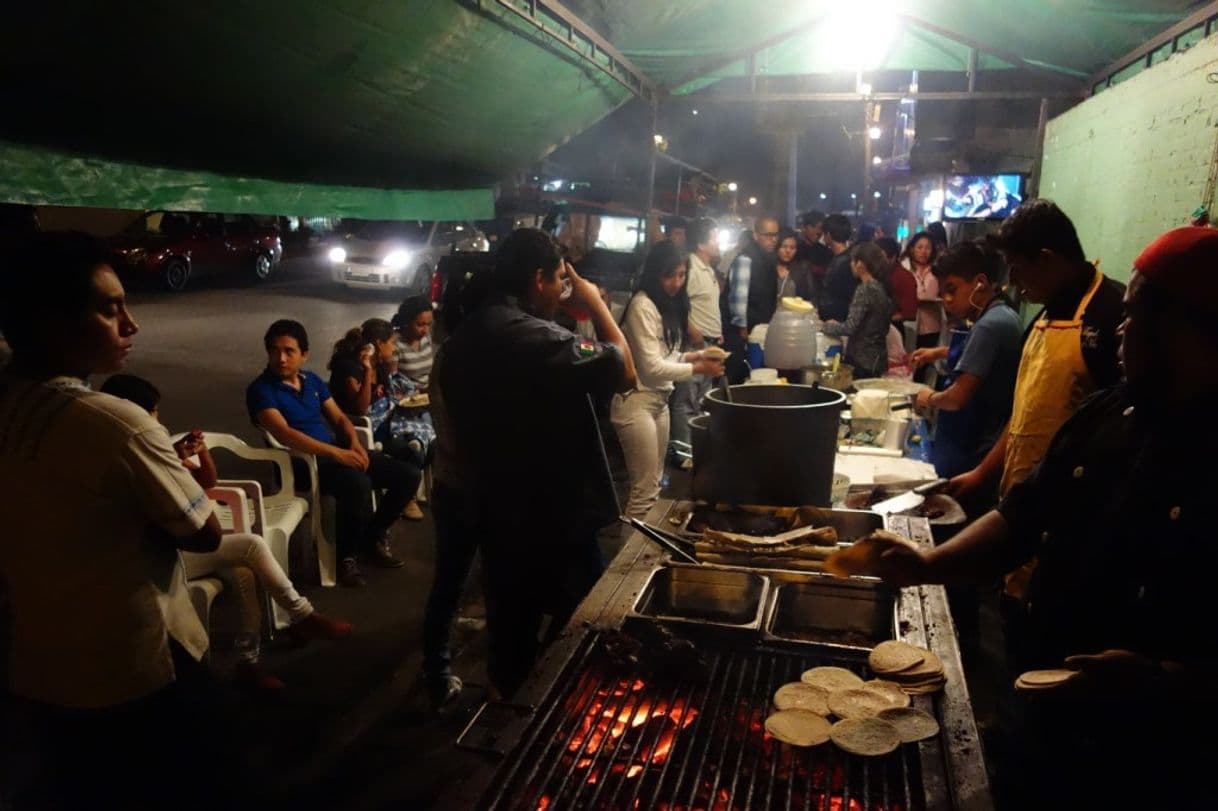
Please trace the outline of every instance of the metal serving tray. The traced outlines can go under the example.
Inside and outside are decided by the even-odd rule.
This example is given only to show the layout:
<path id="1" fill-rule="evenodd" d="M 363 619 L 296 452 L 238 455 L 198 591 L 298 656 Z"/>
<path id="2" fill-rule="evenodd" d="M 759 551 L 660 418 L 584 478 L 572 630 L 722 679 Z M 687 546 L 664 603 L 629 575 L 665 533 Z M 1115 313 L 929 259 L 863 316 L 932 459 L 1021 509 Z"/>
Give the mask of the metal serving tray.
<path id="1" fill-rule="evenodd" d="M 800 582 L 786 582 L 777 586 L 767 611 L 762 634 L 764 640 L 811 644 L 840 649 L 867 650 L 882 641 L 896 638 L 897 622 L 897 593 L 880 581 L 867 578 L 839 578 L 811 573 Z"/>
<path id="2" fill-rule="evenodd" d="M 833 527 L 837 532 L 839 542 L 852 542 L 884 527 L 884 516 L 871 511 L 854 509 L 823 509 L 824 522 Z M 710 511 L 715 511 L 713 506 L 704 504 L 695 505 L 681 523 L 678 530 L 685 537 L 696 538 L 701 537 L 701 531 L 690 531 L 690 525 L 696 517 Z M 732 528 L 728 518 L 729 525 L 724 528 L 730 531 L 748 531 L 743 528 Z M 720 513 L 731 517 L 733 512 Z"/>
<path id="3" fill-rule="evenodd" d="M 754 572 L 715 568 L 707 566 L 673 564 L 657 568 L 649 578 L 631 614 L 636 617 L 704 626 L 725 627 L 747 630 L 759 630 L 764 612 L 769 602 L 770 582 L 768 577 Z"/>

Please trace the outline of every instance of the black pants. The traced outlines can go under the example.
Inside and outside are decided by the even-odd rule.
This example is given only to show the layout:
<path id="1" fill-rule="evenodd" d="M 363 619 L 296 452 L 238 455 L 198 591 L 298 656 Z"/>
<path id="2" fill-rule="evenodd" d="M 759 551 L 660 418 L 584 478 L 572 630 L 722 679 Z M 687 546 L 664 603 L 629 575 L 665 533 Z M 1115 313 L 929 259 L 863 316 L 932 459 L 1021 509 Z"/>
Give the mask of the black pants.
<path id="1" fill-rule="evenodd" d="M 118 706 L 99 709 L 68 709 L 9 695 L 0 700 L 0 726 L 3 730 L 3 757 L 0 761 L 0 809 L 196 808 L 230 808 L 251 806 L 249 773 L 226 732 L 219 696 L 207 670 L 171 639 L 177 681 L 150 695 Z"/>
<path id="2" fill-rule="evenodd" d="M 392 526 L 408 503 L 415 497 L 421 477 L 419 466 L 376 451 L 369 451 L 369 470 L 362 471 L 342 465 L 331 460 L 318 460 L 320 487 L 323 494 L 332 496 L 337 500 L 336 547 L 340 558 L 352 557 L 378 541 Z M 371 516 L 371 495 L 373 487 L 386 491 L 379 497 L 378 510 Z"/>
<path id="3" fill-rule="evenodd" d="M 731 354 L 725 362 L 725 375 L 731 385 L 738 385 L 744 382 L 749 376 L 749 366 L 747 362 L 747 341 L 739 335 L 738 328 L 726 324 L 722 347 Z"/>
<path id="4" fill-rule="evenodd" d="M 593 525 L 577 525 L 553 528 L 486 526 L 480 532 L 488 629 L 488 674 L 492 683 L 505 698 L 510 698 L 527 678 L 543 644 L 539 634 L 544 615 L 550 615 L 551 623 L 547 643 L 560 631 L 604 570 Z"/>
<path id="5" fill-rule="evenodd" d="M 423 624 L 424 673 L 429 680 L 437 681 L 451 674 L 451 655 L 450 646 L 452 623 L 456 618 L 462 593 L 477 547 L 478 532 L 475 523 L 469 519 L 461 491 L 437 480 L 432 491 L 431 507 L 435 526 L 436 551 L 435 570 L 431 591 L 426 605 Z"/>

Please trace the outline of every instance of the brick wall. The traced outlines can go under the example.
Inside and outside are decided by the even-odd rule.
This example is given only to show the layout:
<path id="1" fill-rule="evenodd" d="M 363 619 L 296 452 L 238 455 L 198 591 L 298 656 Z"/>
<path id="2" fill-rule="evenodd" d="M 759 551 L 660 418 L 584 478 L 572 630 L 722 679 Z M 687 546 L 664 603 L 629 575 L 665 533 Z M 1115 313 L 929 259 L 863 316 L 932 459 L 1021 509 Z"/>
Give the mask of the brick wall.
<path id="1" fill-rule="evenodd" d="M 1075 223 L 1088 258 L 1098 258 L 1105 273 L 1126 281 L 1132 260 L 1149 241 L 1169 227 L 1186 224 L 1193 210 L 1204 202 L 1205 190 L 1218 139 L 1218 86 L 1206 78 L 1218 72 L 1218 36 L 1212 36 L 1086 101 L 1047 123 L 1040 195 L 1057 201 Z"/>

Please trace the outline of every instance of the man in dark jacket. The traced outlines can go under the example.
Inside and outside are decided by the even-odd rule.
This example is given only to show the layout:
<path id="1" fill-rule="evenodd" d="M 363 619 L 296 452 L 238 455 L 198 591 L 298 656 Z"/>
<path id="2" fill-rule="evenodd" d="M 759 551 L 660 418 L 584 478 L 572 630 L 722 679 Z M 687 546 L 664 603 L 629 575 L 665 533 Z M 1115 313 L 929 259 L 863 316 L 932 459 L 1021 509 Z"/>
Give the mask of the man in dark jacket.
<path id="1" fill-rule="evenodd" d="M 747 373 L 744 359 L 749 333 L 754 326 L 769 322 L 775 310 L 777 298 L 777 279 L 775 267 L 775 252 L 778 240 L 779 226 L 777 219 L 770 216 L 762 216 L 755 222 L 752 241 L 743 248 L 730 266 L 720 299 L 725 349 L 733 353 L 728 362 L 727 375 L 733 383 L 740 382 Z"/>

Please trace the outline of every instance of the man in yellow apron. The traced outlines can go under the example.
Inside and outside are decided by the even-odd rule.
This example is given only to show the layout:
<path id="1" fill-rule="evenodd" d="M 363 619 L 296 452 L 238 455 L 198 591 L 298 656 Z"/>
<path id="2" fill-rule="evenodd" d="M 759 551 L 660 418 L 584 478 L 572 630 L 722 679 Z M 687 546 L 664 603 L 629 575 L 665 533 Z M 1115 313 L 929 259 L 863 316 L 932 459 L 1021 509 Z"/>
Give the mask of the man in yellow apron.
<path id="1" fill-rule="evenodd" d="M 1088 395 L 1119 380 L 1116 330 L 1121 321 L 1124 286 L 1107 278 L 1087 260 L 1070 219 L 1050 200 L 1032 200 L 1022 204 L 1002 225 L 997 240 L 1009 267 L 1012 284 L 1019 288 L 1025 299 L 1045 306 L 1029 330 L 1022 350 L 1011 417 L 1003 436 L 977 467 L 953 479 L 948 491 L 962 496 L 1001 474 L 1000 497 L 1026 478 L 1043 457 L 1055 433 Z M 1034 562 L 1008 576 L 1006 592 L 1021 599 Z"/>

